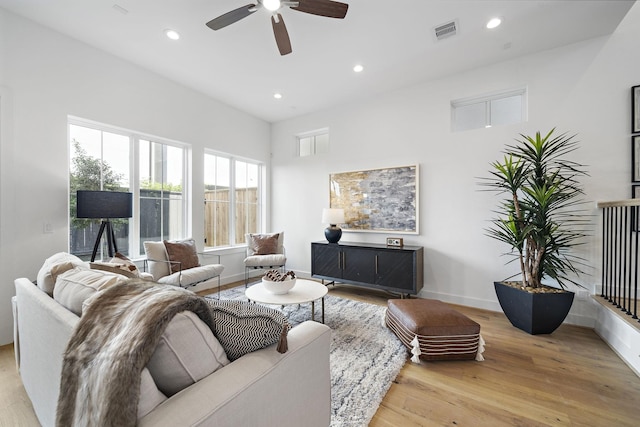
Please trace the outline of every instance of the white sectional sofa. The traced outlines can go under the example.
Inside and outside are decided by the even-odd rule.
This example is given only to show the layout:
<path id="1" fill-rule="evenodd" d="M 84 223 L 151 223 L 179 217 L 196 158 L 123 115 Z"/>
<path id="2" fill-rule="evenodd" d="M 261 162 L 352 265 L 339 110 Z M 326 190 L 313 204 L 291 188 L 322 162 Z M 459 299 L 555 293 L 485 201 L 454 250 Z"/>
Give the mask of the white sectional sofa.
<path id="1" fill-rule="evenodd" d="M 312 426 L 325 427 L 330 424 L 330 375 L 329 364 L 330 328 L 318 323 L 307 321 L 291 329 L 288 335 L 288 352 L 281 354 L 277 352 L 274 345 L 245 355 L 207 376 L 168 398 L 137 421 L 139 426 Z M 68 340 L 80 318 L 57 302 L 54 298 L 26 278 L 15 279 L 16 295 L 14 299 L 15 349 L 21 377 L 40 423 L 44 426 L 55 425 L 63 356 Z"/>

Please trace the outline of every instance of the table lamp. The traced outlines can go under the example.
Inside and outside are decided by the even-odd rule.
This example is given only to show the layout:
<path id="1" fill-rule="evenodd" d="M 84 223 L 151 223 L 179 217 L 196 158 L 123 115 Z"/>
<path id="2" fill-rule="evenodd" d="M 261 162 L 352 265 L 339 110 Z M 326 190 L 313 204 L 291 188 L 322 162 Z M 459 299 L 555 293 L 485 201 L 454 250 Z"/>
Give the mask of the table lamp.
<path id="1" fill-rule="evenodd" d="M 106 229 L 107 235 L 108 253 L 111 258 L 118 251 L 114 231 L 110 219 L 119 218 L 132 218 L 132 193 L 125 192 L 99 191 L 77 190 L 77 209 L 76 218 L 102 219 L 101 225 L 99 230 L 92 254 L 91 261 L 95 260 L 96 254 L 103 234 Z"/>
<path id="2" fill-rule="evenodd" d="M 322 214 L 322 222 L 330 225 L 325 230 L 325 237 L 329 243 L 338 243 L 340 239 L 342 234 L 342 230 L 337 225 L 345 222 L 344 213 L 344 209 L 328 208 L 324 208 Z"/>

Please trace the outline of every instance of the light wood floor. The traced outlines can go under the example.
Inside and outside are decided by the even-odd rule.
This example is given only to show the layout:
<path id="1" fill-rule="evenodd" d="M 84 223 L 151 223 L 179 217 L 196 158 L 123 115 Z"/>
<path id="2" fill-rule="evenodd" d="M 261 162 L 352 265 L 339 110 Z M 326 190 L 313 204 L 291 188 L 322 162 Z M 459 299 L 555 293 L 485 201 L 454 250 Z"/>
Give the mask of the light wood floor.
<path id="1" fill-rule="evenodd" d="M 531 336 L 511 326 L 502 313 L 457 306 L 453 307 L 479 323 L 486 346 L 484 362 L 466 361 L 423 362 L 419 365 L 408 362 L 395 380 L 370 424 L 371 427 L 448 426 L 595 426 L 599 427 L 640 426 L 640 380 L 592 330 L 563 324 L 553 335 Z M 0 426 L 37 426 L 37 420 L 16 371 L 12 345 L 0 347 Z M 330 287 L 330 294 L 383 305 L 390 295 L 343 285 Z"/>

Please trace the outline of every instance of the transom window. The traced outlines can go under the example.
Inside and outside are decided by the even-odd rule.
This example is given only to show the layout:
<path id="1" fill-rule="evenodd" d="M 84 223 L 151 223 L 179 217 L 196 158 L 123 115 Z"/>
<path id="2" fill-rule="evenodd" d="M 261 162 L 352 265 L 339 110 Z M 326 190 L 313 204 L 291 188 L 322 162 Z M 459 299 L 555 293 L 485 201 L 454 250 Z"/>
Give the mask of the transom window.
<path id="1" fill-rule="evenodd" d="M 457 100 L 451 102 L 452 118 L 452 131 L 461 131 L 524 122 L 526 119 L 526 88 L 510 91 L 506 91 L 478 97 L 461 99 Z"/>
<path id="2" fill-rule="evenodd" d="M 329 129 L 321 129 L 315 131 L 303 133 L 297 136 L 298 153 L 299 157 L 309 156 L 329 152 Z"/>

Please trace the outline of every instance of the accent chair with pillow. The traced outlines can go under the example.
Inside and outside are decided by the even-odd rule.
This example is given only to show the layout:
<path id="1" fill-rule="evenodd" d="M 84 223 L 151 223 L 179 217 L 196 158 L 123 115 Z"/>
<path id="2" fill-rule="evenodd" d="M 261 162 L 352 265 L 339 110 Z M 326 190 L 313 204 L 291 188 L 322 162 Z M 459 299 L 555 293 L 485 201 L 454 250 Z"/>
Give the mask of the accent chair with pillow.
<path id="1" fill-rule="evenodd" d="M 173 285 L 186 288 L 218 278 L 218 292 L 220 288 L 220 276 L 225 267 L 220 264 L 214 264 L 202 265 L 201 266 L 194 239 L 175 241 L 144 241 L 144 247 L 146 256 L 145 265 L 148 265 L 149 271 L 157 283 Z"/>
<path id="2" fill-rule="evenodd" d="M 245 270 L 245 286 L 248 285 L 251 270 L 280 268 L 284 271 L 286 261 L 286 257 L 284 245 L 284 231 L 279 233 L 261 234 L 245 234 L 247 246 L 247 256 L 244 260 Z"/>

